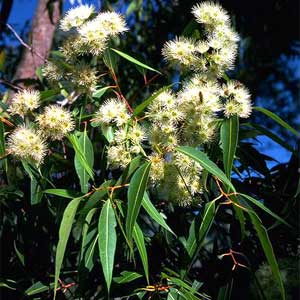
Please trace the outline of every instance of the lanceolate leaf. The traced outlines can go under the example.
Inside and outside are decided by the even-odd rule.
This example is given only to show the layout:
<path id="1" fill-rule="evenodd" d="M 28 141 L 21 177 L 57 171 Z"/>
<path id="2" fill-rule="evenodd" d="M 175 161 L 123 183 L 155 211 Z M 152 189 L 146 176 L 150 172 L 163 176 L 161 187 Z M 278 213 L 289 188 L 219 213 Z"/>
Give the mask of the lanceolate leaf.
<path id="1" fill-rule="evenodd" d="M 164 228 L 171 233 L 176 236 L 175 234 L 167 224 L 161 214 L 160 214 L 152 203 L 147 193 L 145 193 L 143 198 L 142 205 L 147 213 L 148 213 L 150 217 L 154 220 L 160 225 Z"/>
<path id="2" fill-rule="evenodd" d="M 207 155 L 199 150 L 197 150 L 191 147 L 186 146 L 182 146 L 177 148 L 176 149 L 176 150 L 188 156 L 199 163 L 201 166 L 215 176 L 233 191 L 235 191 L 234 187 L 230 181 L 223 172 L 223 171 L 219 169 L 217 165 L 209 159 Z"/>
<path id="3" fill-rule="evenodd" d="M 236 115 L 224 120 L 221 127 L 221 140 L 223 151 L 223 161 L 225 172 L 228 178 L 230 179 L 231 177 L 231 172 L 235 153 L 238 139 L 239 125 L 239 120 L 237 115 Z"/>
<path id="4" fill-rule="evenodd" d="M 274 279 L 278 286 L 281 293 L 282 300 L 285 300 L 285 292 L 280 272 L 273 250 L 271 243 L 269 239 L 268 234 L 265 228 L 262 224 L 258 216 L 254 212 L 249 210 L 248 212 L 251 219 L 253 225 L 256 231 L 264 252 L 272 271 Z"/>
<path id="5" fill-rule="evenodd" d="M 114 211 L 112 205 L 111 200 L 107 200 L 104 205 L 101 211 L 98 228 L 99 236 L 98 242 L 99 246 L 100 259 L 102 266 L 103 271 L 107 286 L 108 292 L 109 293 L 111 283 L 114 264 L 114 259 L 116 247 L 117 240 L 116 229 L 115 230 L 116 225 L 116 221 Z"/>
<path id="6" fill-rule="evenodd" d="M 89 168 L 92 170 L 94 163 L 94 155 L 93 146 L 90 140 L 87 135 L 87 131 L 84 131 L 80 136 L 78 140 L 80 147 L 85 158 Z M 88 182 L 91 176 L 90 176 L 82 163 L 78 153 L 76 153 L 74 159 L 74 163 L 77 175 L 78 175 L 80 182 L 81 187 L 81 191 L 84 193 L 88 193 Z"/>
<path id="7" fill-rule="evenodd" d="M 130 282 L 141 277 L 142 277 L 142 275 L 138 273 L 134 272 L 127 271 L 123 271 L 122 273 L 121 271 L 121 276 L 119 277 L 114 277 L 113 280 L 114 281 L 118 283 L 118 284 L 122 284 Z"/>
<path id="8" fill-rule="evenodd" d="M 82 147 L 77 138 L 74 134 L 72 134 L 68 136 L 68 138 L 74 149 L 80 163 L 88 174 L 93 180 L 93 171 L 84 154 Z"/>
<path id="9" fill-rule="evenodd" d="M 59 196 L 64 198 L 75 199 L 73 198 L 77 197 L 81 195 L 78 195 L 78 192 L 70 190 L 64 189 L 48 189 L 43 191 L 45 192 L 43 193 Z"/>
<path id="10" fill-rule="evenodd" d="M 152 163 L 146 162 L 136 171 L 131 180 L 128 191 L 128 206 L 126 220 L 126 231 L 128 240 L 130 241 L 132 237 L 132 233 L 137 217 L 139 213 L 142 201 L 147 185 L 151 164 Z"/>
<path id="11" fill-rule="evenodd" d="M 148 284 L 149 282 L 149 275 L 148 258 L 145 244 L 144 237 L 142 230 L 140 228 L 136 222 L 135 225 L 133 229 L 133 237 L 138 249 L 143 266 L 147 282 Z"/>
<path id="12" fill-rule="evenodd" d="M 246 199 L 263 210 L 270 215 L 276 219 L 280 222 L 290 227 L 291 227 L 287 222 L 276 214 L 274 213 L 263 204 L 259 201 L 250 196 L 245 194 L 239 193 L 240 196 Z"/>
<path id="13" fill-rule="evenodd" d="M 149 66 L 141 62 L 127 54 L 115 49 L 111 48 L 111 50 L 112 50 L 119 55 L 129 61 L 141 67 L 152 71 L 157 73 L 161 74 L 160 72 Z"/>
<path id="14" fill-rule="evenodd" d="M 67 242 L 68 241 L 72 226 L 73 222 L 77 209 L 78 206 L 81 200 L 81 198 L 75 198 L 69 203 L 64 212 L 61 224 L 60 223 L 59 235 L 59 239 L 56 251 L 55 268 L 55 275 L 54 296 L 54 300 L 56 297 L 56 291 L 58 284 L 58 280 L 63 260 L 66 248 Z"/>
<path id="15" fill-rule="evenodd" d="M 100 99 L 105 93 L 105 92 L 111 88 L 110 86 L 106 86 L 106 87 L 101 88 L 95 91 L 92 95 L 93 99 L 94 98 Z"/>
<path id="16" fill-rule="evenodd" d="M 272 119 L 280 125 L 285 128 L 291 132 L 295 135 L 299 137 L 299 132 L 298 132 L 282 119 L 278 116 L 272 112 L 264 108 L 255 106 L 254 109 L 264 114 Z"/>
<path id="17" fill-rule="evenodd" d="M 191 225 L 189 236 L 186 244 L 186 248 L 188 253 L 191 258 L 195 255 L 196 251 L 201 245 L 201 244 L 205 238 L 213 222 L 215 213 L 215 201 L 211 201 L 211 202 L 206 203 L 202 220 L 201 224 L 199 229 L 195 228 L 196 223 L 198 222 L 193 222 Z"/>
<path id="18" fill-rule="evenodd" d="M 87 246 L 87 235 L 89 228 L 91 224 L 92 219 L 94 215 L 98 209 L 96 208 L 92 208 L 88 213 L 85 219 L 85 222 L 83 226 L 82 232 L 82 236 L 81 253 L 81 260 L 83 257 L 85 249 Z"/>

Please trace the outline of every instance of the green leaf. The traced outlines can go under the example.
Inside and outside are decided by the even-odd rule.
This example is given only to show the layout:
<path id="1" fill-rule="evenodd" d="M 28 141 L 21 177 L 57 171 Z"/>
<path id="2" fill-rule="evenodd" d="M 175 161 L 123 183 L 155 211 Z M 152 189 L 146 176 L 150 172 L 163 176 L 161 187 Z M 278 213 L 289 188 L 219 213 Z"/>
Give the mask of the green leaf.
<path id="1" fill-rule="evenodd" d="M 197 223 L 198 222 L 192 222 L 190 229 L 189 236 L 186 244 L 186 248 L 188 253 L 190 257 L 193 257 L 197 251 L 197 249 L 200 249 L 201 245 L 210 229 L 213 223 L 215 212 L 215 201 L 211 201 L 211 202 L 206 203 L 204 211 L 204 213 L 200 227 L 197 230 L 195 227 Z"/>
<path id="2" fill-rule="evenodd" d="M 145 210 L 153 220 L 154 220 L 160 225 L 175 236 L 177 236 L 167 224 L 161 214 L 160 214 L 152 203 L 147 193 L 145 193 L 143 197 L 142 204 Z"/>
<path id="3" fill-rule="evenodd" d="M 25 262 L 24 255 L 18 250 L 16 245 L 16 241 L 14 241 L 14 248 L 17 255 L 22 265 L 25 266 Z"/>
<path id="4" fill-rule="evenodd" d="M 5 288 L 13 290 L 17 290 L 16 289 L 17 282 L 13 280 L 9 279 L 5 279 L 2 281 L 0 281 L 0 288 Z"/>
<path id="5" fill-rule="evenodd" d="M 161 74 L 160 72 L 149 66 L 141 62 L 127 54 L 115 49 L 111 48 L 111 50 L 112 50 L 119 55 L 129 61 L 141 67 L 152 71 L 157 73 Z"/>
<path id="6" fill-rule="evenodd" d="M 114 137 L 114 132 L 112 126 L 107 126 L 103 124 L 101 124 L 101 129 L 102 133 L 108 142 L 111 143 Z"/>
<path id="7" fill-rule="evenodd" d="M 50 287 L 43 284 L 43 283 L 39 281 L 35 283 L 25 291 L 25 295 L 30 296 L 47 291 L 49 291 L 49 290 L 51 286 L 50 284 Z"/>
<path id="8" fill-rule="evenodd" d="M 278 116 L 272 112 L 264 108 L 255 106 L 254 109 L 264 114 L 272 119 L 280 125 L 291 132 L 298 137 L 300 136 L 299 132 L 293 128 L 291 126 Z"/>
<path id="9" fill-rule="evenodd" d="M 199 163 L 201 166 L 215 176 L 233 191 L 235 191 L 234 187 L 230 181 L 223 172 L 223 171 L 219 169 L 217 165 L 209 159 L 207 155 L 199 150 L 197 150 L 191 147 L 186 146 L 182 146 L 177 148 L 176 149 L 176 150 L 188 156 Z"/>
<path id="10" fill-rule="evenodd" d="M 97 90 L 94 93 L 93 91 L 92 97 L 94 98 L 99 99 L 105 94 L 107 90 L 111 89 L 111 87 L 110 86 L 106 86 L 106 87 L 101 88 Z"/>
<path id="11" fill-rule="evenodd" d="M 77 138 L 74 134 L 70 134 L 69 136 L 68 134 L 68 138 L 73 147 L 75 151 L 75 155 L 77 156 L 80 163 L 91 178 L 93 179 L 93 172 L 84 154 L 82 147 Z"/>
<path id="12" fill-rule="evenodd" d="M 81 259 L 81 261 L 84 255 L 85 249 L 87 248 L 88 244 L 87 238 L 87 234 L 91 224 L 92 219 L 94 215 L 98 209 L 96 208 L 92 208 L 88 213 L 85 219 L 85 221 L 83 225 L 82 232 L 82 237 L 81 252 L 81 256 L 80 254 Z"/>
<path id="13" fill-rule="evenodd" d="M 152 95 L 147 99 L 137 106 L 134 110 L 133 114 L 134 116 L 138 116 L 140 113 L 144 111 L 147 106 L 151 104 L 152 101 L 158 97 L 161 93 L 170 89 L 175 83 L 174 83 L 160 89 Z"/>
<path id="14" fill-rule="evenodd" d="M 143 232 L 142 231 L 137 223 L 135 223 L 133 230 L 133 237 L 136 244 L 143 266 L 147 282 L 149 285 L 149 272 L 148 261 L 148 257 L 145 244 Z"/>
<path id="15" fill-rule="evenodd" d="M 290 225 L 283 219 L 276 214 L 274 213 L 264 205 L 264 204 L 250 196 L 245 194 L 239 193 L 240 196 L 248 200 L 252 203 L 260 208 L 270 215 L 276 219 L 280 222 L 288 226 L 289 227 L 293 227 Z"/>
<path id="16" fill-rule="evenodd" d="M 43 194 L 41 187 L 38 181 L 39 177 L 38 171 L 32 166 L 28 163 L 24 161 L 22 161 L 22 164 L 25 170 L 29 176 L 31 180 L 30 181 L 30 193 L 31 205 L 35 205 L 40 203 L 42 198 Z"/>
<path id="17" fill-rule="evenodd" d="M 43 193 L 59 196 L 65 198 L 73 199 L 81 196 L 78 193 L 78 192 L 70 190 L 64 189 L 46 189 L 48 190 L 44 190 Z"/>
<path id="18" fill-rule="evenodd" d="M 131 161 L 127 166 L 122 174 L 119 178 L 117 182 L 116 181 L 116 185 L 121 185 L 127 182 L 128 180 L 137 169 L 140 165 L 141 160 L 141 156 L 136 156 L 136 157 L 131 160 Z"/>
<path id="19" fill-rule="evenodd" d="M 277 261 L 275 257 L 273 249 L 266 230 L 258 216 L 252 211 L 248 211 L 250 217 L 253 225 L 256 231 L 264 252 L 269 264 L 271 268 L 274 279 L 278 286 L 281 294 L 282 300 L 286 300 L 284 287 Z"/>
<path id="20" fill-rule="evenodd" d="M 114 259 L 116 247 L 117 238 L 116 231 L 115 226 L 116 228 L 116 221 L 114 211 L 111 202 L 111 200 L 107 200 L 104 205 L 101 211 L 98 227 L 99 237 L 98 241 L 99 247 L 100 259 L 102 266 L 103 271 L 107 286 L 108 292 L 109 293 L 111 283 L 114 264 Z"/>
<path id="21" fill-rule="evenodd" d="M 113 281 L 119 284 L 122 284 L 130 282 L 135 280 L 141 277 L 142 277 L 142 275 L 138 273 L 134 272 L 127 271 L 123 271 L 122 273 L 121 271 L 121 276 L 119 277 L 115 277 L 114 276 Z"/>
<path id="22" fill-rule="evenodd" d="M 239 121 L 238 116 L 235 115 L 223 121 L 221 127 L 221 135 L 220 135 L 223 152 L 223 161 L 225 172 L 228 178 L 230 179 L 231 177 L 231 172 L 237 145 L 239 129 Z"/>
<path id="23" fill-rule="evenodd" d="M 74 219 L 77 209 L 78 206 L 81 200 L 81 198 L 75 198 L 69 203 L 64 212 L 59 231 L 59 239 L 56 251 L 55 266 L 55 276 L 54 295 L 54 299 L 56 299 L 56 290 L 58 285 L 58 281 L 61 268 L 67 244 L 71 230 Z"/>
<path id="24" fill-rule="evenodd" d="M 142 201 L 147 185 L 151 164 L 150 162 L 146 162 L 135 172 L 130 182 L 128 193 L 128 206 L 126 220 L 126 229 L 127 237 L 129 241 L 132 239 L 132 233 L 137 217 L 139 213 Z"/>
<path id="25" fill-rule="evenodd" d="M 119 58 L 115 53 L 110 50 L 112 49 L 106 49 L 104 52 L 103 56 L 103 60 L 105 64 L 110 70 L 110 71 L 114 73 L 116 70 L 117 72 Z"/>
<path id="26" fill-rule="evenodd" d="M 88 136 L 86 131 L 82 132 L 78 140 L 78 143 L 84 156 L 89 168 L 92 170 L 93 169 L 94 161 L 94 155 L 93 146 Z M 88 191 L 88 182 L 90 178 L 90 177 L 81 160 L 78 153 L 76 153 L 74 159 L 74 164 L 76 171 L 77 174 L 79 178 L 81 187 L 81 192 L 83 193 L 87 193 Z"/>

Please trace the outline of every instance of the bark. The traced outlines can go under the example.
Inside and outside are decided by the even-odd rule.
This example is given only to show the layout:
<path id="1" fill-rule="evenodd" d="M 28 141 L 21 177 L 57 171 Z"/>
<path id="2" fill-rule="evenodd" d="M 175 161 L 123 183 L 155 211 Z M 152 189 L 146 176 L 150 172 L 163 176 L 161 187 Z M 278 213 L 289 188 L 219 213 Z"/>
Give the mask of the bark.
<path id="1" fill-rule="evenodd" d="M 55 30 L 60 17 L 60 0 L 38 0 L 37 8 L 33 19 L 32 26 L 30 34 L 28 43 L 32 49 L 32 51 L 24 47 L 21 59 L 17 67 L 16 72 L 14 76 L 14 80 L 22 80 L 30 78 L 36 78 L 36 68 L 43 65 L 50 51 Z M 51 2 L 52 8 L 52 14 L 50 14 L 47 5 Z"/>

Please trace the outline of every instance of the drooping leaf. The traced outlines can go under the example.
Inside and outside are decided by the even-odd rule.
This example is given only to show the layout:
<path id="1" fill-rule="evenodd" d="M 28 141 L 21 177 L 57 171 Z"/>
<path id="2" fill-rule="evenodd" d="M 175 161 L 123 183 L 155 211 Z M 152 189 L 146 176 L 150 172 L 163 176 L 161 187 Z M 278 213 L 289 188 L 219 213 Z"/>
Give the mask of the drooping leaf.
<path id="1" fill-rule="evenodd" d="M 69 203 L 64 212 L 59 231 L 59 239 L 56 251 L 55 266 L 55 276 L 54 295 L 54 299 L 56 299 L 56 291 L 60 272 L 67 244 L 71 230 L 74 219 L 77 209 L 78 206 L 81 200 L 81 198 L 75 198 Z"/>
<path id="2" fill-rule="evenodd" d="M 99 209 L 95 208 L 92 208 L 88 213 L 85 219 L 85 221 L 83 225 L 82 232 L 82 236 L 81 253 L 81 259 L 82 259 L 86 248 L 87 248 L 88 243 L 87 238 L 87 234 L 89 229 L 91 225 L 92 219 L 94 215 L 97 211 Z"/>
<path id="3" fill-rule="evenodd" d="M 279 288 L 281 295 L 282 300 L 286 299 L 285 295 L 285 291 L 284 287 L 277 261 L 275 257 L 273 249 L 267 232 L 265 228 L 262 224 L 261 221 L 254 211 L 248 211 L 250 217 L 253 225 L 256 231 L 262 247 L 268 262 L 271 268 L 273 276 L 274 279 Z"/>
<path id="4" fill-rule="evenodd" d="M 82 148 L 80 142 L 79 144 L 78 138 L 74 135 L 76 134 L 72 134 L 68 135 L 68 138 L 73 147 L 75 151 L 75 155 L 77 155 L 79 161 L 82 166 L 91 178 L 93 179 L 93 171 L 90 166 L 85 156 Z"/>
<path id="5" fill-rule="evenodd" d="M 162 74 L 159 71 L 141 62 L 129 55 L 118 50 L 111 48 L 111 50 L 112 50 L 119 55 L 132 63 L 137 65 L 141 67 L 152 71 L 157 73 Z"/>
<path id="6" fill-rule="evenodd" d="M 39 182 L 40 181 L 40 177 L 37 170 L 32 166 L 28 163 L 24 161 L 22 161 L 22 164 L 25 170 L 29 176 L 30 178 L 30 193 L 31 205 L 35 205 L 40 203 L 43 195 L 42 189 Z"/>
<path id="7" fill-rule="evenodd" d="M 176 235 L 168 225 L 162 216 L 157 210 L 153 204 L 152 203 L 147 193 L 145 193 L 143 197 L 142 204 L 145 210 L 153 220 L 154 220 L 160 225 L 175 236 L 177 236 Z"/>
<path id="8" fill-rule="evenodd" d="M 122 284 L 130 282 L 135 280 L 141 277 L 142 277 L 142 275 L 138 273 L 134 272 L 126 271 L 122 271 L 121 274 L 121 276 L 113 278 L 113 281 L 119 284 Z"/>
<path id="9" fill-rule="evenodd" d="M 142 201 L 147 185 L 151 164 L 150 162 L 146 162 L 136 171 L 131 179 L 128 191 L 128 206 L 126 218 L 126 232 L 128 240 L 130 241 L 132 237 L 132 233 L 137 217 L 139 213 Z"/>
<path id="10" fill-rule="evenodd" d="M 119 58 L 117 54 L 112 51 L 110 50 L 112 49 L 106 49 L 104 52 L 103 56 L 103 60 L 105 64 L 110 70 L 111 72 L 115 73 L 117 71 L 118 67 Z"/>
<path id="11" fill-rule="evenodd" d="M 239 193 L 240 196 L 246 199 L 258 207 L 263 210 L 270 215 L 276 219 L 280 222 L 288 226 L 289 227 L 291 227 L 287 222 L 276 214 L 274 213 L 264 205 L 264 204 L 250 196 L 245 194 Z"/>
<path id="12" fill-rule="evenodd" d="M 112 126 L 107 126 L 103 124 L 101 124 L 101 129 L 102 133 L 108 142 L 111 143 L 114 137 L 114 132 Z"/>
<path id="13" fill-rule="evenodd" d="M 149 282 L 149 274 L 148 257 L 144 239 L 144 236 L 142 231 L 137 223 L 135 223 L 133 230 L 133 237 L 137 247 L 143 266 L 147 282 L 148 284 Z"/>
<path id="14" fill-rule="evenodd" d="M 44 193 L 53 195 L 58 196 L 65 198 L 73 199 L 77 197 L 80 197 L 79 193 L 75 191 L 64 189 L 48 189 L 43 191 Z"/>
<path id="15" fill-rule="evenodd" d="M 99 220 L 98 227 L 99 237 L 98 241 L 99 247 L 100 259 L 103 271 L 107 286 L 108 292 L 109 293 L 111 283 L 114 264 L 114 259 L 116 247 L 117 239 L 116 231 L 115 226 L 116 228 L 116 221 L 114 211 L 112 205 L 111 200 L 107 200 L 102 208 Z"/>
<path id="16" fill-rule="evenodd" d="M 94 169 L 93 168 L 94 162 L 94 155 L 93 146 L 88 136 L 86 131 L 82 132 L 78 140 L 78 143 L 84 156 L 90 170 Z M 74 165 L 78 176 L 80 181 L 81 191 L 83 193 L 87 193 L 88 191 L 88 182 L 91 177 L 88 173 L 81 160 L 78 153 L 76 152 L 74 159 Z"/>
<path id="17" fill-rule="evenodd" d="M 48 291 L 53 287 L 53 284 L 52 284 L 49 286 L 44 285 L 41 281 L 39 281 L 35 283 L 25 291 L 25 295 L 30 296 L 38 294 L 43 292 Z"/>
<path id="18" fill-rule="evenodd" d="M 291 132 L 298 137 L 300 136 L 300 133 L 298 131 L 291 127 L 291 126 L 278 116 L 272 112 L 264 108 L 255 106 L 254 109 L 264 114 L 272 119 L 280 125 Z"/>
<path id="19" fill-rule="evenodd" d="M 16 245 L 16 241 L 14 241 L 14 248 L 17 255 L 22 265 L 25 266 L 25 260 L 24 256 L 18 249 Z"/>
<path id="20" fill-rule="evenodd" d="M 223 121 L 221 127 L 221 135 L 220 135 L 223 152 L 223 163 L 225 171 L 225 173 L 230 180 L 231 177 L 231 172 L 235 154 L 236 149 L 238 140 L 239 126 L 239 120 L 237 115 L 235 115 Z"/>
<path id="21" fill-rule="evenodd" d="M 176 149 L 176 150 L 188 156 L 197 162 L 205 169 L 215 176 L 234 192 L 236 190 L 230 181 L 223 172 L 215 163 L 211 161 L 205 153 L 201 151 L 188 146 L 182 146 L 177 148 Z"/>
<path id="22" fill-rule="evenodd" d="M 190 257 L 193 257 L 201 245 L 201 244 L 205 238 L 210 229 L 214 219 L 215 211 L 215 201 L 211 201 L 207 203 L 206 203 L 202 220 L 199 229 L 195 228 L 194 228 L 197 223 L 198 222 L 192 222 L 191 226 L 188 239 L 186 244 L 186 248 L 188 253 Z"/>

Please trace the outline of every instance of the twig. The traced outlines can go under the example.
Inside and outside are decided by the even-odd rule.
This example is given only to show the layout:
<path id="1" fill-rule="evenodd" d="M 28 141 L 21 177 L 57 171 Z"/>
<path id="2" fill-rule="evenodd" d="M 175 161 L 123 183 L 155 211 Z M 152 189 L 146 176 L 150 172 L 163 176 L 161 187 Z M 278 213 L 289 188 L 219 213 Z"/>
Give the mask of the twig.
<path id="1" fill-rule="evenodd" d="M 34 48 L 28 45 L 28 44 L 23 41 L 23 40 L 13 28 L 10 24 L 6 23 L 5 22 L 6 27 L 10 30 L 21 44 L 22 45 L 34 54 L 40 58 L 44 61 L 47 61 L 47 59 L 46 59 L 33 49 Z"/>

